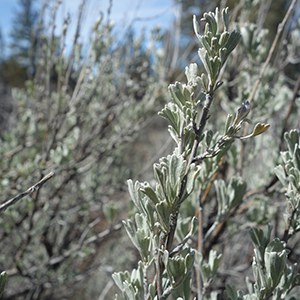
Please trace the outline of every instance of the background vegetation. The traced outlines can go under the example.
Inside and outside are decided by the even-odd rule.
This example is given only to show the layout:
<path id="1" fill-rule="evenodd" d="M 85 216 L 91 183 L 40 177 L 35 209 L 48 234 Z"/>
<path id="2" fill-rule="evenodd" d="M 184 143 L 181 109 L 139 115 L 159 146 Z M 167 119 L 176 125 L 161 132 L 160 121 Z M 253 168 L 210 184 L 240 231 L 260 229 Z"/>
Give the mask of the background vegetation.
<path id="1" fill-rule="evenodd" d="M 177 80 L 185 82 L 184 67 L 195 62 L 203 69 L 197 53 L 199 45 L 193 30 L 192 15 L 196 14 L 199 20 L 205 11 L 214 10 L 216 6 L 225 7 L 225 1 L 174 1 L 178 13 L 171 30 L 162 31 L 154 28 L 149 39 L 129 28 L 125 36 L 119 37 L 114 29 L 110 15 L 112 2 L 91 29 L 88 45 L 82 43 L 82 26 L 85 21 L 85 0 L 79 8 L 77 21 L 66 16 L 61 32 L 57 31 L 59 0 L 43 4 L 30 0 L 20 0 L 9 46 L 1 42 L 1 47 L 10 47 L 9 56 L 1 56 L 0 167 L 1 203 L 27 190 L 26 197 L 6 209 L 1 209 L 0 228 L 1 249 L 0 258 L 0 271 L 6 271 L 7 279 L 3 299 L 113 299 L 118 290 L 111 277 L 112 273 L 135 267 L 141 256 L 131 244 L 120 221 L 136 214 L 136 209 L 130 204 L 126 184 L 127 178 L 152 181 L 152 164 L 172 150 L 175 144 L 168 136 L 165 123 L 156 117 L 157 113 L 170 98 L 167 86 Z M 227 114 L 235 115 L 248 98 L 251 103 L 251 112 L 246 116 L 253 124 L 244 124 L 238 136 L 247 135 L 258 121 L 272 125 L 267 132 L 251 140 L 236 140 L 222 156 L 205 158 L 192 194 L 181 206 L 174 247 L 184 239 L 184 244 L 201 251 L 201 272 L 196 268 L 188 271 L 202 276 L 201 295 L 209 299 L 224 299 L 226 292 L 229 299 L 237 299 L 251 293 L 248 289 L 254 282 L 255 296 L 246 299 L 267 299 L 274 295 L 274 285 L 265 286 L 258 279 L 269 275 L 252 272 L 253 247 L 261 272 L 267 269 L 260 257 L 275 236 L 284 242 L 275 252 L 285 259 L 284 268 L 275 270 L 284 277 L 293 265 L 293 274 L 299 274 L 299 249 L 299 138 L 296 131 L 285 134 L 291 129 L 299 129 L 299 52 L 299 1 L 277 1 L 226 1 L 230 11 L 230 24 L 240 32 L 239 44 L 219 72 L 223 85 L 216 90 L 205 132 L 206 142 L 199 147 L 200 154 L 223 135 Z M 205 242 L 199 250 L 199 227 L 186 239 L 194 216 L 199 217 L 199 204 L 205 206 L 201 224 Z M 220 204 L 231 197 L 237 182 L 242 182 L 244 189 L 238 202 L 228 210 L 220 211 Z M 51 172 L 55 172 L 47 182 L 35 189 L 26 190 Z M 199 282 L 191 282 L 191 296 L 199 296 Z M 201 83 L 197 80 L 194 95 L 201 94 Z M 278 299 L 288 299 L 286 294 L 277 290 Z M 75 27 L 71 47 L 67 40 Z M 287 15 L 289 5 L 294 2 L 294 9 Z M 290 296 L 297 295 L 297 290 L 292 289 Z M 266 294 L 259 294 L 261 289 L 268 290 Z"/>

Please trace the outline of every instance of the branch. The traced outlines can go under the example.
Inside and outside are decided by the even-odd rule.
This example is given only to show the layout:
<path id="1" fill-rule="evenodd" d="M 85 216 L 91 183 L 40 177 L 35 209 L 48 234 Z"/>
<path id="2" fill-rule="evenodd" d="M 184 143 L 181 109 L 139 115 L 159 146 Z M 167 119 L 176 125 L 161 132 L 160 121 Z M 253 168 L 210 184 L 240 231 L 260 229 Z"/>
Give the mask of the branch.
<path id="1" fill-rule="evenodd" d="M 35 191 L 36 191 L 46 182 L 51 178 L 54 176 L 54 172 L 51 172 L 45 176 L 38 182 L 29 188 L 24 192 L 23 192 L 12 198 L 6 201 L 2 204 L 0 206 L 0 213 L 1 213 L 6 210 L 6 209 L 20 200 L 25 197 L 31 194 Z"/>
<path id="2" fill-rule="evenodd" d="M 248 101 L 251 102 L 254 98 L 261 82 L 263 76 L 271 60 L 279 42 L 281 34 L 283 30 L 286 25 L 288 20 L 291 16 L 297 1 L 298 0 L 292 0 L 288 10 L 283 20 L 282 21 L 278 26 L 277 32 L 269 52 L 266 60 L 261 69 L 259 76 L 256 81 L 249 97 Z"/>

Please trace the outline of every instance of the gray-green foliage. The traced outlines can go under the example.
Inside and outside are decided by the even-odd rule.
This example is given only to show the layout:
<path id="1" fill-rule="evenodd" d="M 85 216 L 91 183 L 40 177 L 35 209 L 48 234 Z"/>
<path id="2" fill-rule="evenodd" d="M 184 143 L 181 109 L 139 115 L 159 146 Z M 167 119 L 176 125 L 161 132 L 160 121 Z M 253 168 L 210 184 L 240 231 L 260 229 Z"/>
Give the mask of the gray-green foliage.
<path id="1" fill-rule="evenodd" d="M 199 55 L 204 65 L 206 73 L 199 78 L 197 64 L 192 64 L 186 68 L 187 85 L 177 82 L 169 87 L 172 101 L 161 111 L 161 115 L 170 122 L 169 131 L 177 146 L 172 155 L 160 159 L 159 163 L 154 165 L 155 184 L 154 188 L 148 182 L 142 183 L 129 181 L 129 190 L 133 201 L 138 211 L 134 219 L 125 222 L 125 226 L 131 239 L 141 254 L 142 260 L 139 267 L 143 272 L 133 272 L 140 275 L 129 278 L 128 273 L 115 273 L 114 278 L 126 299 L 139 299 L 140 297 L 153 299 L 158 298 L 165 299 L 171 294 L 186 298 L 191 294 L 190 286 L 191 274 L 194 263 L 194 257 L 197 250 L 189 246 L 187 242 L 191 236 L 190 231 L 174 249 L 173 242 L 180 206 L 192 194 L 201 169 L 201 163 L 204 159 L 222 154 L 226 151 L 240 129 L 250 109 L 250 105 L 244 104 L 240 107 L 234 119 L 230 117 L 224 136 L 219 137 L 211 149 L 209 148 L 202 154 L 198 154 L 198 148 L 205 135 L 209 145 L 211 141 L 210 133 L 204 131 L 210 107 L 212 103 L 214 94 L 221 84 L 218 78 L 221 70 L 228 56 L 238 43 L 240 35 L 236 31 L 228 32 L 227 10 L 222 10 L 222 21 L 219 20 L 218 9 L 215 13 L 204 14 L 204 20 L 206 24 L 205 35 L 201 36 L 198 29 L 199 25 L 194 18 L 195 31 L 201 43 Z M 227 191 L 225 187 L 219 190 L 219 202 L 220 218 L 241 201 L 246 185 L 233 180 Z M 209 265 L 203 264 L 202 275 L 204 280 L 209 281 L 206 277 L 215 275 L 216 267 L 210 266 L 216 264 L 220 257 L 211 252 Z M 155 277 L 148 283 L 146 271 L 151 268 L 155 270 Z M 201 81 L 202 89 L 199 97 L 196 92 Z M 127 274 L 126 281 L 123 275 Z"/>
<path id="2" fill-rule="evenodd" d="M 286 230 L 286 234 L 285 238 L 287 239 L 296 233 L 300 231 L 300 142 L 299 131 L 294 130 L 285 133 L 285 139 L 289 150 L 281 153 L 282 163 L 275 168 L 275 172 L 281 183 L 284 187 L 286 197 L 288 204 L 287 220 L 288 226 Z"/>
<path id="3" fill-rule="evenodd" d="M 288 251 L 286 247 L 286 243 L 277 238 L 271 240 L 271 227 L 268 227 L 265 233 L 262 229 L 253 228 L 250 232 L 251 238 L 254 245 L 254 254 L 252 266 L 254 281 L 254 285 L 248 281 L 247 285 L 249 293 L 245 294 L 230 286 L 226 287 L 225 295 L 226 299 L 240 300 L 263 299 L 296 299 L 289 295 L 292 290 L 295 286 L 299 286 L 300 282 L 300 275 L 297 271 L 297 264 L 291 265 L 288 264 Z"/>
<path id="4" fill-rule="evenodd" d="M 287 242 L 299 229 L 299 152 L 298 134 L 294 131 L 286 135 L 289 145 L 289 151 L 282 154 L 284 164 L 276 169 L 277 175 L 286 188 L 287 207 L 291 207 L 288 214 L 287 223 L 289 235 L 285 234 L 282 240 L 277 237 L 271 238 L 271 226 L 266 233 L 257 226 L 263 223 L 270 223 L 274 214 L 274 208 L 269 207 L 273 194 L 268 189 L 274 186 L 273 182 L 260 191 L 260 173 L 252 167 L 251 172 L 247 177 L 247 184 L 239 174 L 251 167 L 251 146 L 260 161 L 265 153 L 252 138 L 263 133 L 271 126 L 267 123 L 261 123 L 261 119 L 271 119 L 283 104 L 282 94 L 274 95 L 264 83 L 275 71 L 271 67 L 261 79 L 262 84 L 254 103 L 246 101 L 252 87 L 249 83 L 257 78 L 261 61 L 268 49 L 263 43 L 264 30 L 260 35 L 255 34 L 255 26 L 241 28 L 242 36 L 238 31 L 229 31 L 228 10 L 217 11 L 205 14 L 201 20 L 205 23 L 204 35 L 200 34 L 200 26 L 194 16 L 194 30 L 200 42 L 199 56 L 205 71 L 200 75 L 195 62 L 185 69 L 187 83 L 176 82 L 168 87 L 172 99 L 159 114 L 169 121 L 169 132 L 176 145 L 173 153 L 160 159 L 154 166 L 154 182 L 128 182 L 129 192 L 136 209 L 134 217 L 124 222 L 127 233 L 140 254 L 140 259 L 137 270 L 116 273 L 112 276 L 122 293 L 121 299 L 131 299 L 216 299 L 219 294 L 231 299 L 285 299 L 293 297 L 294 287 L 299 286 L 299 274 L 295 265 L 289 261 Z M 245 278 L 248 293 L 229 285 L 225 288 L 220 281 L 230 282 L 229 270 L 223 270 L 224 276 L 220 275 L 228 257 L 236 256 L 237 260 L 247 258 L 247 246 L 242 247 L 242 252 L 236 252 L 236 246 L 230 240 L 234 235 L 240 236 L 249 225 L 253 227 L 250 234 L 254 247 L 251 278 L 244 275 L 239 277 Z M 231 53 L 242 37 L 244 47 L 241 56 L 247 53 L 246 61 L 255 61 L 252 73 L 247 63 L 239 65 L 241 72 L 235 82 L 242 82 L 235 90 L 236 98 L 231 100 L 222 90 L 221 75 L 226 79 L 228 75 L 224 69 L 225 61 L 229 70 L 233 70 L 233 64 L 230 60 Z M 222 99 L 221 108 L 229 112 L 226 119 L 223 112 L 214 117 L 214 106 L 218 93 Z M 246 201 L 256 201 L 257 208 L 250 210 Z M 276 86 L 274 82 L 274 90 L 278 89 L 283 79 L 279 74 Z M 270 98 L 274 98 L 275 105 L 269 106 Z M 250 132 L 248 122 L 255 124 Z M 225 81 L 224 90 L 231 89 Z M 290 95 L 290 89 L 281 91 Z M 258 215 L 257 211 L 264 211 L 263 216 Z M 276 230 L 282 234 L 280 224 Z M 267 203 L 263 203 L 263 195 L 266 199 Z M 224 162 L 231 164 L 227 168 Z M 250 211 L 246 214 L 242 213 L 246 210 Z"/>
<path id="5" fill-rule="evenodd" d="M 1 270 L 8 270 L 9 277 L 6 295 L 13 297 L 33 297 L 69 293 L 66 284 L 77 281 L 80 274 L 89 274 L 90 263 L 89 259 L 95 252 L 95 244 L 111 237 L 115 230 L 120 229 L 116 211 L 125 203 L 107 204 L 107 199 L 120 190 L 126 177 L 130 174 L 129 162 L 123 159 L 123 151 L 127 151 L 125 145 L 133 139 L 150 112 L 155 111 L 155 100 L 161 98 L 160 85 L 156 72 L 150 65 L 150 60 L 155 60 L 155 49 L 143 49 L 143 38 L 132 37 L 128 45 L 126 41 L 120 42 L 112 32 L 113 28 L 110 20 L 105 18 L 103 14 L 92 29 L 89 38 L 88 49 L 84 49 L 81 39 L 82 14 L 85 6 L 80 6 L 80 12 L 73 44 L 69 46 L 70 20 L 68 16 L 64 21 L 64 25 L 59 35 L 55 29 L 59 7 L 59 0 L 47 3 L 39 25 L 43 33 L 38 43 L 36 72 L 34 79 L 26 82 L 26 88 L 13 91 L 15 102 L 15 109 L 10 130 L 2 133 L 0 141 L 0 185 L 2 201 L 22 191 L 37 181 L 50 170 L 55 171 L 55 177 L 31 197 L 21 201 L 0 216 L 0 235 L 1 245 L 0 262 Z M 102 236 L 96 235 L 103 230 L 107 233 Z M 135 68 L 129 68 L 134 64 Z"/>

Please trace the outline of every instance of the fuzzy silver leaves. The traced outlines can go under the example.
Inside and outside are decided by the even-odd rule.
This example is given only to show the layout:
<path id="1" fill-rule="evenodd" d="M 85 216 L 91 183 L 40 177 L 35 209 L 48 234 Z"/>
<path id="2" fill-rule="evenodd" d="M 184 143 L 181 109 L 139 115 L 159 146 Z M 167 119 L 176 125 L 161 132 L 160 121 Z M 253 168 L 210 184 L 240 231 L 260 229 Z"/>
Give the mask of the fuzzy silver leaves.
<path id="1" fill-rule="evenodd" d="M 142 214 L 137 213 L 136 212 L 134 220 L 128 219 L 127 221 L 123 221 L 126 231 L 132 242 L 138 250 L 143 260 L 144 261 L 148 261 L 151 250 L 151 237 L 153 237 L 153 234 L 149 227 L 147 220 L 147 218 Z"/>
<path id="2" fill-rule="evenodd" d="M 255 59 L 259 59 L 260 62 L 265 56 L 267 52 L 266 42 L 267 40 L 267 36 L 268 30 L 260 28 L 258 28 L 256 24 L 247 24 L 247 26 L 242 26 L 240 27 L 240 31 L 242 38 L 242 43 L 245 49 L 250 56 Z"/>
<path id="3" fill-rule="evenodd" d="M 195 268 L 199 270 L 201 273 L 203 281 L 203 284 L 204 288 L 207 288 L 215 277 L 217 273 L 221 260 L 222 255 L 217 253 L 215 250 L 210 250 L 209 254 L 208 261 L 205 261 L 202 256 L 200 252 L 196 252 L 195 259 Z"/>
<path id="4" fill-rule="evenodd" d="M 253 227 L 250 231 L 250 236 L 256 250 L 256 259 L 261 263 L 263 263 L 263 261 L 265 249 L 267 246 L 270 240 L 271 232 L 271 228 L 269 225 L 265 231 L 264 231 L 260 229 L 254 228 Z"/>
<path id="5" fill-rule="evenodd" d="M 200 42 L 201 47 L 198 52 L 200 58 L 206 71 L 206 75 L 201 77 L 204 90 L 208 91 L 208 90 L 216 88 L 217 80 L 222 67 L 230 54 L 240 41 L 241 36 L 239 32 L 235 30 L 230 32 L 228 30 L 228 8 L 222 10 L 221 16 L 219 16 L 219 11 L 217 7 L 215 12 L 204 13 L 203 18 L 200 20 L 205 22 L 205 28 L 204 35 L 200 35 L 200 26 L 195 15 L 193 19 L 194 30 L 196 35 Z M 205 79 L 207 75 L 208 80 Z"/>
<path id="6" fill-rule="evenodd" d="M 128 188 L 132 200 L 138 211 L 147 217 L 148 224 L 150 228 L 150 230 L 154 231 L 155 221 L 156 223 L 155 213 L 149 201 L 142 191 L 141 190 L 141 186 L 145 187 L 145 186 L 149 185 L 147 183 L 141 184 L 141 183 L 137 181 L 133 184 L 132 180 L 127 180 Z"/>
<path id="7" fill-rule="evenodd" d="M 225 128 L 225 132 L 228 136 L 235 137 L 236 137 L 237 132 L 241 129 L 242 124 L 245 122 L 250 122 L 247 118 L 248 115 L 251 109 L 251 105 L 250 105 L 249 101 L 245 101 L 238 109 L 235 115 L 235 116 L 234 120 L 230 114 L 227 119 Z M 249 134 L 245 136 L 239 137 L 241 139 L 245 139 L 259 135 L 266 131 L 270 126 L 269 124 L 260 122 L 255 125 L 255 126 L 252 132 Z"/>
<path id="8" fill-rule="evenodd" d="M 236 112 L 234 118 L 232 115 L 228 115 L 227 118 L 225 126 L 225 134 L 229 137 L 235 137 L 238 131 L 240 130 L 243 123 L 247 122 L 247 117 L 250 112 L 251 108 L 250 102 L 246 101 L 241 104 L 241 105 Z"/>
<path id="9" fill-rule="evenodd" d="M 254 278 L 254 284 L 249 281 L 247 283 L 249 292 L 246 294 L 240 291 L 236 291 L 234 287 L 226 286 L 225 299 L 236 300 L 268 299 L 293 299 L 288 297 L 289 292 L 296 286 L 300 285 L 300 276 L 297 272 L 296 266 L 288 266 L 287 263 L 288 251 L 286 248 L 286 244 L 277 238 L 270 240 L 271 232 L 271 228 L 270 226 L 264 231 L 258 228 L 253 228 L 250 230 L 250 234 L 254 247 L 254 254 L 252 266 Z"/>
<path id="10" fill-rule="evenodd" d="M 273 295 L 275 299 L 285 299 L 281 297 L 289 288 L 296 284 L 297 279 L 292 268 L 287 268 L 287 256 L 288 254 L 285 243 L 276 238 L 270 241 L 270 237 L 271 227 L 264 233 L 261 229 L 253 228 L 250 233 L 253 242 L 255 247 L 254 252 L 255 254 L 252 265 L 255 282 L 253 292 L 258 299 L 266 299 Z"/>
<path id="11" fill-rule="evenodd" d="M 182 217 L 178 219 L 177 224 L 176 235 L 177 239 L 182 241 L 186 241 L 190 238 L 195 234 L 196 234 L 197 230 L 198 223 L 196 217 L 190 217 L 184 218 Z"/>
<path id="12" fill-rule="evenodd" d="M 164 251 L 163 257 L 163 261 L 166 266 L 167 274 L 168 272 L 168 277 L 170 278 L 172 287 L 176 288 L 182 284 L 188 275 L 190 275 L 194 262 L 194 251 L 193 251 L 189 249 L 185 249 L 181 254 L 180 256 L 171 257 L 168 252 L 169 251 Z"/>
<path id="13" fill-rule="evenodd" d="M 171 213 L 176 211 L 179 204 L 186 199 L 193 189 L 196 178 L 200 170 L 194 164 L 190 165 L 189 170 L 187 170 L 187 162 L 180 156 L 174 154 L 161 159 L 158 163 L 154 165 L 154 173 L 157 184 L 156 185 L 155 190 L 148 185 L 141 188 L 141 190 L 149 199 L 158 216 L 163 231 L 167 233 L 170 229 L 170 221 Z M 183 177 L 186 177 L 186 186 L 184 192 L 181 192 Z"/>
<path id="14" fill-rule="evenodd" d="M 283 276 L 286 270 L 287 256 L 287 252 L 285 243 L 276 238 L 268 244 L 265 250 L 265 254 L 264 258 L 266 270 L 266 274 L 270 274 L 270 278 L 269 282 L 272 287 L 274 287 L 278 285 L 281 279 L 281 276 Z"/>
<path id="15" fill-rule="evenodd" d="M 281 155 L 282 160 L 281 164 L 274 169 L 276 175 L 282 184 L 285 188 L 285 193 L 289 206 L 289 217 L 292 218 L 288 221 L 291 225 L 289 234 L 291 235 L 300 230 L 300 135 L 298 130 L 292 130 L 286 133 L 284 137 L 288 147 L 288 151 L 282 152 Z"/>
<path id="16" fill-rule="evenodd" d="M 259 135 L 266 131 L 270 126 L 269 124 L 259 122 L 255 126 L 251 133 L 245 136 L 238 136 L 238 132 L 241 130 L 242 126 L 245 122 L 250 122 L 247 118 L 251 108 L 249 101 L 244 101 L 238 109 L 235 114 L 235 116 L 229 114 L 225 123 L 225 127 L 224 134 L 218 138 L 215 142 L 208 146 L 205 152 L 195 158 L 194 161 L 197 162 L 203 161 L 206 158 L 211 158 L 217 156 L 223 156 L 236 138 L 245 139 Z"/>
<path id="17" fill-rule="evenodd" d="M 159 163 L 154 164 L 154 173 L 156 181 L 156 185 L 155 188 L 151 187 L 147 182 L 143 183 L 137 182 L 133 184 L 132 180 L 128 180 L 128 187 L 131 198 L 139 212 L 147 218 L 147 224 L 144 220 L 140 220 L 140 216 L 135 216 L 135 222 L 131 221 L 124 222 L 126 229 L 135 246 L 140 250 L 142 250 L 141 245 L 147 242 L 141 240 L 143 235 L 149 237 L 146 226 L 148 226 L 150 231 L 155 231 L 155 226 L 159 226 L 163 232 L 168 233 L 170 229 L 170 220 L 171 214 L 177 210 L 178 206 L 182 202 L 192 193 L 196 179 L 201 169 L 193 164 L 192 163 L 187 171 L 187 162 L 184 160 L 182 155 L 173 154 L 160 159 Z M 186 179 L 185 189 L 182 192 L 182 182 L 185 177 Z M 143 232 L 136 237 L 134 235 L 139 230 Z"/>
<path id="18" fill-rule="evenodd" d="M 194 88 L 197 87 L 201 79 L 200 78 L 198 75 L 198 67 L 196 63 L 191 63 L 190 65 L 185 68 L 185 73 L 187 80 L 187 85 Z"/>
<path id="19" fill-rule="evenodd" d="M 246 184 L 241 178 L 233 177 L 227 187 L 223 180 L 219 180 L 215 181 L 215 188 L 217 195 L 218 211 L 217 218 L 216 222 L 222 221 L 229 213 L 232 209 L 240 204 L 246 191 Z"/>
<path id="20" fill-rule="evenodd" d="M 122 299 L 139 300 L 143 298 L 144 290 L 143 286 L 144 274 L 144 267 L 142 263 L 143 262 L 139 262 L 138 267 L 137 269 L 133 269 L 131 275 L 128 271 L 115 273 L 112 276 L 112 277 L 116 284 L 122 292 L 124 298 Z"/>
<path id="21" fill-rule="evenodd" d="M 227 137 L 227 139 L 239 138 L 240 139 L 245 139 L 259 135 L 267 131 L 270 126 L 269 124 L 260 122 L 256 123 L 251 133 L 245 136 L 239 136 L 237 135 L 240 130 L 245 122 L 250 122 L 247 118 L 248 114 L 250 113 L 251 107 L 249 101 L 244 101 L 238 109 L 234 117 L 230 113 L 227 117 L 227 119 L 225 125 L 225 132 L 224 137 Z"/>
<path id="22" fill-rule="evenodd" d="M 165 106 L 159 114 L 169 122 L 168 128 L 171 136 L 178 146 L 183 151 L 189 151 L 195 139 L 195 135 L 193 127 L 193 123 L 197 113 L 197 105 L 203 101 L 205 97 L 204 94 L 199 91 L 199 82 L 201 82 L 201 78 L 197 75 L 198 71 L 198 68 L 196 64 L 191 64 L 186 68 L 185 72 L 187 79 L 187 83 L 185 84 L 178 82 L 169 85 L 169 90 L 171 97 L 171 102 L 165 105 Z"/>
<path id="23" fill-rule="evenodd" d="M 186 166 L 187 162 L 183 159 L 182 155 L 178 157 L 174 154 L 161 159 L 159 163 L 154 165 L 154 174 L 158 184 L 156 189 L 160 199 L 163 201 L 165 200 L 170 208 L 172 207 L 176 201 L 176 197 L 180 194 L 181 182 L 185 174 L 186 170 Z"/>

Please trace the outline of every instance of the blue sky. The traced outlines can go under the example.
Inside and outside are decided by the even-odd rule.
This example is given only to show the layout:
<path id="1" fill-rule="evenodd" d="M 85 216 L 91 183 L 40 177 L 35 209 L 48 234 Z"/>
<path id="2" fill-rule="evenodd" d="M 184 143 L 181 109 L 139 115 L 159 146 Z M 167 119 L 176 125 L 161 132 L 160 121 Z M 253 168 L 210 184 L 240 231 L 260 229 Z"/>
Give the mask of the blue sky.
<path id="1" fill-rule="evenodd" d="M 6 37 L 9 32 L 12 21 L 13 11 L 14 13 L 14 7 L 17 1 L 13 0 L 0 0 L 0 24 L 3 35 Z"/>
<path id="2" fill-rule="evenodd" d="M 140 27 L 148 29 L 156 25 L 165 28 L 170 24 L 175 12 L 175 7 L 172 0 L 113 0 L 112 12 L 111 13 L 111 18 L 119 28 L 126 28 L 135 19 L 134 26 L 138 31 Z M 18 0 L 0 0 L 0 26 L 6 43 L 8 42 L 8 38 L 14 18 L 14 14 L 18 6 Z M 106 12 L 108 7 L 109 0 L 87 0 L 88 4 L 84 21 L 83 32 L 88 30 L 99 15 L 100 11 Z M 61 20 L 61 22 L 68 11 L 75 20 L 77 9 L 81 0 L 63 0 L 63 4 L 59 15 Z"/>

